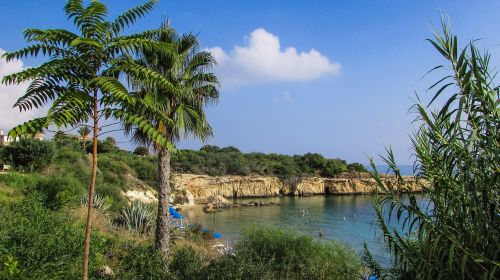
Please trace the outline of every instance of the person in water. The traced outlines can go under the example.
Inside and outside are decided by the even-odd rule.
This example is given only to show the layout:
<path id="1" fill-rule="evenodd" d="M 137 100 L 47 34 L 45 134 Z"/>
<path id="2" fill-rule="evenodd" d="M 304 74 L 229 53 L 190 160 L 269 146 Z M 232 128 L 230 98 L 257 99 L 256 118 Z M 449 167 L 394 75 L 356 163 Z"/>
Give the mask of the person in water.
<path id="1" fill-rule="evenodd" d="M 319 233 L 319 238 L 323 238 L 324 234 L 323 230 L 321 227 Z"/>

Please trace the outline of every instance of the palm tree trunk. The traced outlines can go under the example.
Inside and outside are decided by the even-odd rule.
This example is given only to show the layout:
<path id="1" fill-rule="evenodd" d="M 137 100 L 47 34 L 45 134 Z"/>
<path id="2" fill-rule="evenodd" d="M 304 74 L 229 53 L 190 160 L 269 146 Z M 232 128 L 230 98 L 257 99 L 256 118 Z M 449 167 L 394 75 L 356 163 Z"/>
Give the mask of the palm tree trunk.
<path id="1" fill-rule="evenodd" d="M 92 217 L 92 213 L 94 198 L 94 190 L 96 177 L 97 165 L 97 147 L 98 125 L 98 102 L 97 89 L 94 93 L 94 107 L 93 118 L 94 122 L 93 131 L 93 149 L 92 170 L 90 184 L 89 188 L 87 218 L 85 235 L 84 252 L 83 260 L 82 277 L 83 280 L 87 280 L 88 276 L 88 260 L 90 243 L 91 231 Z"/>
<path id="2" fill-rule="evenodd" d="M 159 189 L 158 210 L 156 230 L 156 246 L 166 263 L 170 252 L 169 249 L 169 241 L 170 241 L 168 221 L 169 217 L 170 197 L 171 189 L 169 180 L 171 171 L 170 168 L 171 150 L 160 146 L 158 156 L 158 185 Z"/>

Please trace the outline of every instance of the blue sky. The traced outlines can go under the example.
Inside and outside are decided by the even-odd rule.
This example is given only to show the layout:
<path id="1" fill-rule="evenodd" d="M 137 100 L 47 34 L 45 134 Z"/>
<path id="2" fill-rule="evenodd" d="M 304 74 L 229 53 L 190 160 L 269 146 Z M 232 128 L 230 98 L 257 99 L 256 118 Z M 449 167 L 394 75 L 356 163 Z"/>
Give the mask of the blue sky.
<path id="1" fill-rule="evenodd" d="M 449 15 L 453 29 L 464 43 L 473 38 L 482 38 L 480 45 L 497 54 L 500 42 L 499 1 L 222 1 L 162 0 L 151 14 L 129 30 L 136 31 L 157 27 L 163 17 L 171 19 L 172 26 L 181 32 L 197 33 L 204 49 L 218 50 L 220 63 L 216 71 L 223 82 L 219 104 L 208 109 L 208 116 L 216 134 L 208 143 L 222 146 L 233 145 L 246 152 L 254 151 L 293 154 L 316 152 L 328 157 L 336 157 L 366 163 L 367 158 L 384 152 L 384 145 L 392 145 L 400 164 L 410 164 L 410 124 L 413 116 L 407 112 L 412 103 L 411 97 L 418 91 L 425 100 L 425 90 L 437 77 L 419 79 L 425 72 L 443 61 L 425 40 L 431 36 L 432 24 L 439 24 L 440 11 Z M 23 47 L 22 31 L 27 28 L 69 28 L 62 10 L 65 0 L 5 1 L 1 3 L 0 32 L 0 49 L 11 51 Z M 104 1 L 113 16 L 141 2 L 124 0 L 120 1 Z M 7 120 L 16 120 L 17 116 L 0 103 L 1 115 L 0 129 L 8 130 L 10 124 Z M 39 59 L 23 61 L 23 65 L 14 65 L 12 69 L 37 65 L 43 61 Z M 189 140 L 178 144 L 182 148 L 199 148 L 200 142 Z M 6 95 L 15 91 L 0 86 L 0 102 L 7 103 Z M 115 135 L 124 147 L 130 147 L 126 139 L 120 135 Z M 497 56 L 493 56 L 493 65 L 499 65 Z"/>

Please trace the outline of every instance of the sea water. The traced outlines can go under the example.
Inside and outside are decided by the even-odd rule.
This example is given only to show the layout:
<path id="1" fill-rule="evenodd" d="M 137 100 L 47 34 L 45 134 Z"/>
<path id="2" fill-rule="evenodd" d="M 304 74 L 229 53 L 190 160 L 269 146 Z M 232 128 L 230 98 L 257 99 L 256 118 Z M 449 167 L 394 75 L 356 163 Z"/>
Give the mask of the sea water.
<path id="1" fill-rule="evenodd" d="M 268 206 L 241 206 L 224 210 L 216 213 L 204 213 L 200 207 L 196 207 L 187 211 L 185 215 L 189 222 L 200 224 L 204 227 L 223 234 L 223 242 L 233 243 L 238 240 L 245 226 L 254 225 L 275 226 L 319 239 L 319 231 L 323 230 L 323 239 L 341 241 L 348 245 L 359 253 L 363 250 L 363 245 L 366 243 L 371 252 L 378 261 L 388 265 L 390 259 L 384 249 L 376 219 L 376 214 L 372 204 L 373 195 L 343 195 L 341 196 L 282 197 L 247 199 L 240 199 L 233 201 L 238 204 L 253 201 L 262 202 Z M 392 220 L 390 225 L 397 225 L 396 221 Z"/>

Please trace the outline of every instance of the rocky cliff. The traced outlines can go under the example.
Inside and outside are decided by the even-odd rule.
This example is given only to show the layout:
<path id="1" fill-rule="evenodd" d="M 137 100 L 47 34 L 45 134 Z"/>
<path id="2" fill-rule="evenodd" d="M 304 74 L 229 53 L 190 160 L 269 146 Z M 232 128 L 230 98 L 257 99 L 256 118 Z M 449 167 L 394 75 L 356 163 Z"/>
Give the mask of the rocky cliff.
<path id="1" fill-rule="evenodd" d="M 265 197 L 283 195 L 311 195 L 334 194 L 367 194 L 377 192 L 377 183 L 369 174 L 363 173 L 345 173 L 332 178 L 310 177 L 302 177 L 290 179 L 282 179 L 278 177 L 264 176 L 215 176 L 184 174 L 173 174 L 172 181 L 176 191 L 182 191 L 186 190 L 193 194 L 195 199 L 204 199 L 214 195 L 220 195 L 227 198 L 260 197 Z M 416 193 L 421 190 L 414 177 L 408 176 L 404 178 L 406 188 Z M 393 176 L 383 176 L 382 181 L 388 188 L 393 189 L 397 188 L 397 179 Z"/>

